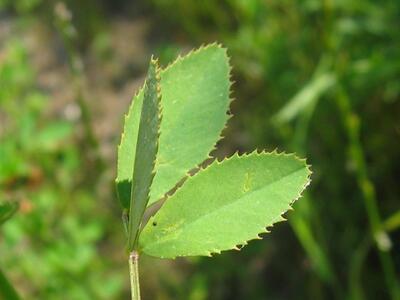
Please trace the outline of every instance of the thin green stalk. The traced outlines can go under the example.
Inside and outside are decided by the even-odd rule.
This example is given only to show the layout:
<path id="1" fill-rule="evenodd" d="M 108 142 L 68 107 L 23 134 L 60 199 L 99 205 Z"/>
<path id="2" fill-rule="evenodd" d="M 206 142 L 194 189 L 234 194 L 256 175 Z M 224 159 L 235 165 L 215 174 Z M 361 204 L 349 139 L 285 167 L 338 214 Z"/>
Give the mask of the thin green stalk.
<path id="1" fill-rule="evenodd" d="M 314 213 L 313 201 L 310 200 L 311 195 L 307 194 L 303 196 L 302 201 L 296 204 L 296 214 L 293 214 L 289 219 L 290 224 L 300 243 L 310 260 L 315 271 L 323 282 L 333 287 L 335 292 L 340 289 L 335 288 L 337 284 L 336 276 L 329 258 L 329 256 L 322 246 L 321 235 L 317 236 L 310 219 L 314 219 L 317 224 L 319 224 L 318 215 Z M 319 99 L 320 95 L 313 96 L 313 101 L 308 102 L 307 107 L 297 110 L 292 117 L 297 117 L 294 134 L 283 136 L 288 142 L 290 149 L 302 156 L 306 156 L 307 149 L 306 144 L 309 131 L 309 126 Z M 305 96 L 301 96 L 307 88 L 308 84 L 292 98 L 287 106 L 280 111 L 275 117 L 276 125 L 289 121 L 288 117 L 282 118 L 289 106 Z M 327 66 L 330 61 L 329 57 L 323 56 L 313 74 L 314 81 L 323 74 L 327 74 Z M 340 300 L 342 297 L 338 297 Z"/>
<path id="2" fill-rule="evenodd" d="M 130 274 L 131 294 L 131 299 L 134 300 L 139 300 L 141 299 L 140 294 L 139 273 L 138 262 L 139 264 L 139 256 L 138 252 L 134 251 L 132 251 L 129 256 L 129 266 Z"/>
<path id="3" fill-rule="evenodd" d="M 20 298 L 14 288 L 5 276 L 3 272 L 0 269 L 0 300 L 19 300 Z"/>
<path id="4" fill-rule="evenodd" d="M 368 176 L 365 157 L 361 143 L 359 133 L 360 125 L 360 121 L 357 115 L 352 112 L 349 98 L 343 87 L 339 87 L 339 91 L 337 101 L 349 141 L 349 155 L 355 166 L 357 182 L 361 191 L 368 218 L 371 234 L 375 242 L 387 286 L 392 299 L 396 300 L 400 299 L 400 291 L 392 258 L 390 252 L 391 243 L 388 235 L 384 228 L 380 215 L 376 197 L 375 188 Z"/>
<path id="5" fill-rule="evenodd" d="M 355 250 L 351 260 L 350 259 L 349 275 L 348 279 L 350 291 L 350 295 L 351 295 L 350 299 L 355 300 L 361 300 L 365 299 L 364 291 L 362 285 L 362 276 L 363 266 L 366 259 L 369 251 L 372 245 L 373 245 L 371 237 L 367 235 L 359 246 Z"/>
<path id="6" fill-rule="evenodd" d="M 320 278 L 326 283 L 332 286 L 337 286 L 338 282 L 328 254 L 325 251 L 322 246 L 321 238 L 318 240 L 312 229 L 312 225 L 309 217 L 306 216 L 308 210 L 313 210 L 312 202 L 309 195 L 305 195 L 302 202 L 297 204 L 296 209 L 299 210 L 298 213 L 291 216 L 290 223 L 304 249 L 313 263 Z M 292 141 L 292 148 L 298 153 L 305 156 L 306 142 L 308 132 L 311 119 L 318 101 L 314 100 L 309 106 L 299 117 L 294 137 Z M 317 218 L 318 214 L 311 213 L 313 218 Z M 334 290 L 338 293 L 338 288 Z M 318 224 L 321 221 L 316 220 Z"/>

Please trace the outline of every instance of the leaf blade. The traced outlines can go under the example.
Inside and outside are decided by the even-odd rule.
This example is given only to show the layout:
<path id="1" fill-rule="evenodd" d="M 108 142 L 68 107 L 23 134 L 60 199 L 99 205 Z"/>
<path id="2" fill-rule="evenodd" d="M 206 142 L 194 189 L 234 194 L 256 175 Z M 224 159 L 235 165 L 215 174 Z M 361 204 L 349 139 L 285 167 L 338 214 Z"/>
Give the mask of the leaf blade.
<path id="1" fill-rule="evenodd" d="M 188 54 L 185 58 L 179 59 L 161 73 L 161 88 L 163 97 L 165 101 L 164 110 L 165 117 L 163 121 L 160 137 L 160 150 L 157 160 L 157 171 L 151 193 L 150 203 L 154 203 L 167 192 L 192 169 L 209 157 L 209 153 L 213 150 L 229 117 L 228 112 L 230 100 L 229 60 L 225 49 L 216 44 L 212 44 Z"/>
<path id="2" fill-rule="evenodd" d="M 230 90 L 230 71 L 229 60 L 225 49 L 216 44 L 211 44 L 190 53 L 183 58 L 179 58 L 172 64 L 160 72 L 160 83 L 162 95 L 163 119 L 161 124 L 159 149 L 156 162 L 156 173 L 151 190 L 149 205 L 155 202 L 175 186 L 178 181 L 185 177 L 190 170 L 203 162 L 214 148 L 216 143 L 221 137 L 221 132 L 230 116 L 227 113 L 231 100 L 229 96 Z M 132 105 L 126 118 L 124 132 L 118 152 L 118 176 L 116 181 L 119 198 L 123 207 L 128 208 L 130 192 L 129 184 L 132 179 L 131 175 L 133 170 L 129 170 L 130 163 L 125 163 L 133 160 L 132 149 L 136 147 L 134 136 L 137 135 L 138 119 L 137 109 L 141 107 L 143 99 L 143 93 L 141 90 L 135 97 Z"/>
<path id="3" fill-rule="evenodd" d="M 264 228 L 284 219 L 280 216 L 291 208 L 292 203 L 308 183 L 309 171 L 304 162 L 291 155 L 273 153 L 263 154 L 253 153 L 245 156 L 235 156 L 220 163 L 216 162 L 187 180 L 183 186 L 166 201 L 164 205 L 155 216 L 150 219 L 141 234 L 139 244 L 142 251 L 149 255 L 166 258 L 172 258 L 178 256 L 211 255 L 211 253 L 219 253 L 224 250 L 234 249 L 239 244 L 246 244 L 248 240 L 259 238 L 258 233 L 267 232 Z"/>
<path id="4" fill-rule="evenodd" d="M 134 170 L 134 163 L 136 152 L 137 141 L 140 118 L 142 108 L 144 92 L 144 87 L 142 87 L 133 98 L 132 102 L 127 115 L 125 115 L 124 127 L 120 143 L 118 147 L 117 172 L 116 185 L 117 196 L 123 208 L 129 209 L 131 196 L 132 177 Z"/>
<path id="5" fill-rule="evenodd" d="M 144 91 L 143 101 L 138 132 L 136 150 L 134 158 L 134 171 L 132 177 L 132 182 L 128 234 L 128 250 L 131 251 L 134 249 L 137 239 L 142 218 L 149 199 L 150 188 L 155 174 L 155 163 L 158 147 L 159 131 L 161 120 L 158 65 L 156 60 L 151 59 L 147 78 Z"/>

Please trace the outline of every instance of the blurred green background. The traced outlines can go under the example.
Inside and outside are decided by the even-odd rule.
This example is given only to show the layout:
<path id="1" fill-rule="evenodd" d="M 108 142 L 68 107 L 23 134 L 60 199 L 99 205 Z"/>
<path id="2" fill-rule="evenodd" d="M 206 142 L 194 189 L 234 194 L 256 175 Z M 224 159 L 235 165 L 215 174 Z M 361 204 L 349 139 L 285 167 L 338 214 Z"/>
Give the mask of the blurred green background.
<path id="1" fill-rule="evenodd" d="M 23 299 L 129 299 L 129 282 L 120 209 L 114 190 L 116 155 L 124 115 L 136 88 L 142 84 L 149 57 L 154 53 L 165 66 L 179 54 L 206 43 L 217 41 L 227 47 L 233 67 L 233 117 L 215 155 L 222 158 L 238 149 L 242 152 L 258 148 L 287 150 L 308 158 L 313 167 L 313 182 L 306 194 L 287 215 L 290 222 L 279 224 L 262 240 L 252 242 L 239 252 L 231 250 L 213 258 L 193 258 L 170 261 L 146 258 L 141 262 L 142 299 L 399 299 L 400 249 L 400 1 L 316 0 L 295 1 L 279 0 L 162 0 L 140 1 L 116 0 L 0 0 L 0 204 L 18 203 L 19 209 L 0 229 L 0 290 L 6 287 L 5 275 Z"/>

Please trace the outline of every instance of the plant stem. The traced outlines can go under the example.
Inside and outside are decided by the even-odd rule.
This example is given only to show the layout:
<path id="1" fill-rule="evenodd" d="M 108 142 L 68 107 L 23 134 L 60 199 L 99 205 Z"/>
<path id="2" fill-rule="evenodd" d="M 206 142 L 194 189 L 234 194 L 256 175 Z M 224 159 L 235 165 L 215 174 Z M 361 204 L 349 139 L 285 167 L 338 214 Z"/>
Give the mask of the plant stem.
<path id="1" fill-rule="evenodd" d="M 364 294 L 364 290 L 362 284 L 362 277 L 363 267 L 369 251 L 373 244 L 373 240 L 368 234 L 361 243 L 355 250 L 350 263 L 349 270 L 348 274 L 349 274 L 348 279 L 350 294 L 351 295 L 350 299 L 355 300 L 362 300 L 366 298 Z"/>
<path id="2" fill-rule="evenodd" d="M 319 223 L 318 214 L 313 212 L 314 208 L 310 196 L 312 195 L 308 194 L 303 196 L 303 200 L 296 205 L 297 213 L 292 215 L 289 221 L 300 243 L 304 249 L 313 265 L 319 277 L 326 283 L 332 286 L 336 286 L 339 284 L 328 254 L 322 246 L 323 242 L 320 234 L 318 237 L 314 230 L 312 230 L 311 217 L 315 219 L 315 222 Z M 294 136 L 289 144 L 293 150 L 303 156 L 306 156 L 306 148 L 307 136 L 313 114 L 318 101 L 317 99 L 309 104 L 308 108 L 300 115 L 296 127 Z M 324 56 L 320 61 L 316 70 L 313 76 L 318 76 L 322 69 L 325 69 L 326 61 L 329 61 L 329 56 L 328 58 Z M 334 289 L 335 293 L 339 293 L 340 289 Z M 340 295 L 338 299 L 342 298 Z"/>
<path id="3" fill-rule="evenodd" d="M 0 299 L 14 300 L 18 300 L 20 299 L 15 289 L 14 288 L 5 276 L 3 272 L 0 269 Z"/>
<path id="4" fill-rule="evenodd" d="M 388 289 L 391 295 L 391 299 L 395 300 L 400 299 L 400 288 L 398 283 L 397 276 L 394 266 L 393 260 L 390 253 L 391 243 L 389 236 L 385 230 L 380 215 L 374 186 L 368 175 L 365 156 L 363 150 L 360 140 L 360 121 L 357 115 L 352 112 L 349 96 L 343 86 L 339 86 L 339 91 L 337 99 L 338 106 L 343 119 L 344 126 L 345 126 L 349 141 L 349 157 L 355 165 L 355 175 L 363 198 L 372 237 L 374 239 L 380 261 Z"/>
<path id="5" fill-rule="evenodd" d="M 129 256 L 129 266 L 130 274 L 131 294 L 131 299 L 134 300 L 139 300 L 141 299 L 140 294 L 139 273 L 138 262 L 139 264 L 139 255 L 137 251 L 132 251 Z"/>

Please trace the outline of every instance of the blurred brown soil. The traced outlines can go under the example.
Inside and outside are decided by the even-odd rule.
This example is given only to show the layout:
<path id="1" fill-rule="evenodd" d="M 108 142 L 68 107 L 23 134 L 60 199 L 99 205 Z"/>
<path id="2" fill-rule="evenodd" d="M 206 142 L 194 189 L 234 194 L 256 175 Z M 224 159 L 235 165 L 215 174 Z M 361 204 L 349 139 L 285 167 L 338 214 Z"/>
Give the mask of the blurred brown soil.
<path id="1" fill-rule="evenodd" d="M 119 142 L 119 136 L 123 123 L 123 116 L 127 111 L 133 95 L 143 81 L 146 64 L 150 55 L 146 43 L 146 36 L 149 31 L 148 21 L 142 19 L 132 20 L 115 19 L 111 21 L 106 33 L 108 40 L 107 58 L 101 58 L 94 47 L 89 47 L 86 53 L 81 56 L 84 67 L 82 79 L 84 99 L 88 106 L 92 121 L 93 130 L 98 140 L 100 151 L 107 164 L 115 162 L 116 156 L 116 146 Z M 10 38 L 17 38 L 21 40 L 27 51 L 30 63 L 35 73 L 37 86 L 49 97 L 49 106 L 45 113 L 50 117 L 66 119 L 73 122 L 78 121 L 81 114 L 73 84 L 73 78 L 68 64 L 64 46 L 60 37 L 43 23 L 37 20 L 32 22 L 32 26 L 21 26 L 25 29 L 20 28 L 11 19 L 0 21 L 0 45 Z"/>

